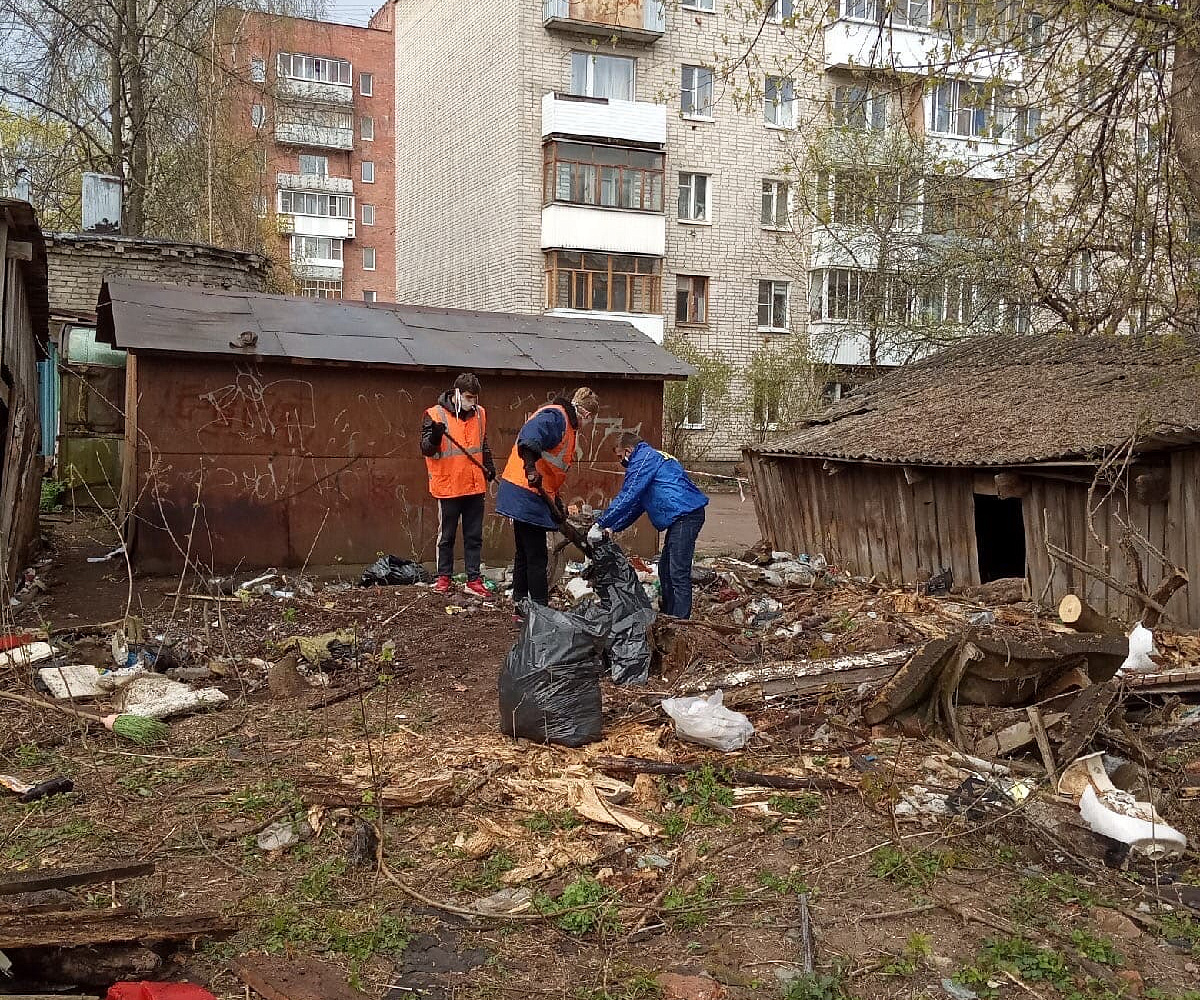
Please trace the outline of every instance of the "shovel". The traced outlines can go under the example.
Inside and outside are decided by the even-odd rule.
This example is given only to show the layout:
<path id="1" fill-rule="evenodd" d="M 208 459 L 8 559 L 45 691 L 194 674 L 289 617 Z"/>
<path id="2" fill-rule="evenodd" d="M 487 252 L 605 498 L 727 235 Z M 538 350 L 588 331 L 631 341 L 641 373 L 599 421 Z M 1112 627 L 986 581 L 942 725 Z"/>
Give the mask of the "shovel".
<path id="1" fill-rule="evenodd" d="M 590 558 L 594 556 L 594 549 L 583 532 L 570 522 L 559 506 L 554 503 L 539 484 L 536 488 L 536 492 L 540 495 L 549 510 L 551 516 L 561 533 L 574 545 Z"/>

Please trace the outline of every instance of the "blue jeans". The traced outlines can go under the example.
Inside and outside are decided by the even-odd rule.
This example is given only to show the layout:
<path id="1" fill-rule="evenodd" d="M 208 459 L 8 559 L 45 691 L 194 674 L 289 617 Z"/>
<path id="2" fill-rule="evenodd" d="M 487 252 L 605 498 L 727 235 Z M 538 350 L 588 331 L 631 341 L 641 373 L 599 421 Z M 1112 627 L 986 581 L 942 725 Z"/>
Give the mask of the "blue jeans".
<path id="1" fill-rule="evenodd" d="M 692 586 L 691 573 L 697 539 L 705 520 L 704 509 L 699 510 L 680 516 L 668 527 L 658 567 L 661 589 L 660 609 L 662 613 L 683 619 L 690 618 L 692 610 Z"/>

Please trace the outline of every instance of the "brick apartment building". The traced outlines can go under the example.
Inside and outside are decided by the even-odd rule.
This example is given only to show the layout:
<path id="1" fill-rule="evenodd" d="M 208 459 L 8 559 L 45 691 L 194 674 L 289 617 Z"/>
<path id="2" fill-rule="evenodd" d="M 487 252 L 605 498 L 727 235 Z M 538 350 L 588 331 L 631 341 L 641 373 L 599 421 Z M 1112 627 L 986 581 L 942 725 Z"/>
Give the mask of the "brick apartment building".
<path id="1" fill-rule="evenodd" d="M 285 262 L 295 294 L 371 301 L 392 299 L 395 291 L 395 158 L 392 9 L 384 5 L 365 28 L 247 11 L 227 11 L 220 20 L 221 60 L 234 82 L 228 106 L 235 122 L 235 134 L 258 139 L 259 211 L 278 234 L 277 259 Z"/>

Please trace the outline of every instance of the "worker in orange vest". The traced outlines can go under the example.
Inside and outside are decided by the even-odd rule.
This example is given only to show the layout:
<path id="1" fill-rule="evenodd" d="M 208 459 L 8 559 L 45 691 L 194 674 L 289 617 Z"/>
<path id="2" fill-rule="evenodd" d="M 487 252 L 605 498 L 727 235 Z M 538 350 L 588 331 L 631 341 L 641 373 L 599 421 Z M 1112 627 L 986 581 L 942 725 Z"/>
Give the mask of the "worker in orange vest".
<path id="1" fill-rule="evenodd" d="M 513 600 L 519 602 L 527 597 L 537 604 L 546 605 L 548 601 L 547 553 L 547 534 L 557 526 L 541 493 L 560 506 L 559 495 L 575 457 L 577 432 L 591 423 L 599 410 L 599 401 L 592 389 L 581 387 L 570 400 L 560 396 L 537 410 L 525 423 L 519 433 L 501 477 L 496 507 L 496 512 L 513 520 L 515 543 L 513 582 Z"/>
<path id="2" fill-rule="evenodd" d="M 487 484 L 497 477 L 486 435 L 486 411 L 479 403 L 481 385 L 473 373 L 464 373 L 455 380 L 453 387 L 442 394 L 435 405 L 427 409 L 423 418 L 420 449 L 426 460 L 430 492 L 438 500 L 439 530 L 435 591 L 447 594 L 451 589 L 455 542 L 460 518 L 462 523 L 464 557 L 467 579 L 466 590 L 481 597 L 491 596 L 481 580 L 481 557 L 483 537 L 484 501 Z"/>

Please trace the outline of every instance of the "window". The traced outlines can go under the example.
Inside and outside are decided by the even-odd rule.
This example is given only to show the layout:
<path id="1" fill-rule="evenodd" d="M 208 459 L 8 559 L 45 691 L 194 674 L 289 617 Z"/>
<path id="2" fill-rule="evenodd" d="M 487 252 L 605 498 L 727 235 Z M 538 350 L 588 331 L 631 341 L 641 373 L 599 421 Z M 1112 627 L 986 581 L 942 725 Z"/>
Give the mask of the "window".
<path id="1" fill-rule="evenodd" d="M 794 83 L 790 78 L 774 77 L 767 77 L 765 82 L 763 112 L 764 110 L 764 120 L 769 126 L 788 129 L 795 127 L 795 106 Z"/>
<path id="2" fill-rule="evenodd" d="M 962 38 L 972 40 L 990 38 L 994 40 L 1012 41 L 1021 30 L 1023 4 L 1014 0 L 947 0 L 941 6 L 940 25 Z"/>
<path id="3" fill-rule="evenodd" d="M 368 161 L 364 160 L 361 164 L 361 178 L 364 183 L 375 183 L 375 173 L 373 161 Z"/>
<path id="4" fill-rule="evenodd" d="M 822 173 L 818 178 L 818 214 L 822 221 L 840 226 L 873 228 L 887 230 L 895 228 L 917 228 L 920 217 L 918 211 L 918 182 L 915 176 L 902 176 L 895 170 L 841 170 L 828 174 Z"/>
<path id="5" fill-rule="evenodd" d="M 631 101 L 635 100 L 635 72 L 636 60 L 632 58 L 589 53 L 573 52 L 571 56 L 571 93 L 575 95 Z"/>
<path id="6" fill-rule="evenodd" d="M 685 117 L 711 119 L 713 114 L 713 73 L 711 69 L 699 66 L 683 65 L 682 70 L 681 99 L 681 112 Z"/>
<path id="7" fill-rule="evenodd" d="M 789 208 L 789 186 L 787 182 L 778 180 L 764 179 L 762 183 L 761 202 L 761 223 L 764 228 L 773 229 L 790 229 Z"/>
<path id="8" fill-rule="evenodd" d="M 708 322 L 708 301 L 709 279 L 702 276 L 678 275 L 676 293 L 676 323 L 682 325 L 705 326 Z"/>
<path id="9" fill-rule="evenodd" d="M 341 261 L 343 257 L 343 239 L 335 238 L 293 235 L 291 239 L 291 259 L 296 260 L 314 259 L 325 261 Z"/>
<path id="10" fill-rule="evenodd" d="M 889 6 L 884 0 L 842 0 L 842 16 L 879 23 L 885 19 L 890 19 L 893 24 L 917 27 L 924 27 L 929 25 L 930 5 L 929 0 L 892 0 Z"/>
<path id="11" fill-rule="evenodd" d="M 369 303 L 375 303 L 377 300 L 377 293 L 372 290 L 363 290 L 363 301 Z"/>
<path id="12" fill-rule="evenodd" d="M 715 11 L 715 0 L 681 0 L 681 8 L 688 10 L 711 13 Z"/>
<path id="13" fill-rule="evenodd" d="M 681 427 L 685 429 L 704 429 L 705 423 L 703 389 L 701 383 L 688 380 L 685 386 L 684 415 Z"/>
<path id="14" fill-rule="evenodd" d="M 1005 211 L 1001 188 L 998 182 L 979 179 L 939 176 L 925 177 L 923 228 L 926 233 L 935 234 L 964 233 L 981 233 L 991 223 L 1001 220 Z"/>
<path id="15" fill-rule="evenodd" d="M 257 104 L 253 104 L 251 108 L 251 118 L 252 126 L 257 129 L 263 126 L 265 119 L 265 113 L 263 105 Z"/>
<path id="16" fill-rule="evenodd" d="M 374 248 L 363 248 L 362 254 L 363 256 L 363 269 L 367 271 L 372 271 L 376 269 L 376 252 Z"/>
<path id="17" fill-rule="evenodd" d="M 305 107 L 289 106 L 279 108 L 276 116 L 279 124 L 287 126 L 298 126 L 319 129 L 333 129 L 352 133 L 353 125 L 353 114 L 315 107 Z"/>
<path id="18" fill-rule="evenodd" d="M 266 218 L 268 211 L 269 200 L 267 196 L 263 194 L 256 194 L 254 198 L 256 214 L 259 219 Z"/>
<path id="19" fill-rule="evenodd" d="M 328 177 L 328 156 L 300 154 L 299 159 L 299 174 L 304 175 L 310 175 L 324 177 Z"/>
<path id="20" fill-rule="evenodd" d="M 362 224 L 365 226 L 375 226 L 375 206 L 372 204 L 362 204 L 361 211 Z"/>
<path id="21" fill-rule="evenodd" d="M 886 127 L 888 99 L 886 93 L 873 91 L 861 86 L 838 86 L 834 88 L 833 103 L 833 121 L 835 126 L 862 131 L 883 131 Z"/>
<path id="22" fill-rule="evenodd" d="M 987 88 L 983 85 L 965 81 L 952 80 L 943 82 L 936 87 L 931 104 L 930 131 L 964 137 L 989 137 L 997 139 L 1031 138 L 1040 123 L 1040 110 L 1015 107 L 1015 91 L 1010 87 Z"/>
<path id="23" fill-rule="evenodd" d="M 280 77 L 300 80 L 349 86 L 351 82 L 351 64 L 345 60 L 280 52 L 277 59 L 277 72 Z"/>
<path id="24" fill-rule="evenodd" d="M 1069 266 L 1067 277 L 1068 288 L 1073 292 L 1080 293 L 1086 293 L 1094 290 L 1097 273 L 1096 261 L 1093 253 L 1088 250 L 1081 250 L 1073 258 Z"/>
<path id="25" fill-rule="evenodd" d="M 628 209 L 661 213 L 663 209 L 664 154 L 646 150 L 566 142 L 550 142 L 544 146 L 544 203 L 561 202 L 602 207 Z"/>
<path id="26" fill-rule="evenodd" d="M 785 281 L 761 280 L 759 286 L 757 323 L 760 331 L 787 331 L 789 326 L 789 283 Z"/>
<path id="27" fill-rule="evenodd" d="M 363 141 L 373 141 L 375 137 L 374 128 L 374 121 L 372 117 L 362 117 L 360 120 L 360 136 Z"/>
<path id="28" fill-rule="evenodd" d="M 300 280 L 295 283 L 295 294 L 300 296 L 327 299 L 340 299 L 342 295 L 342 282 L 338 281 L 318 280 Z"/>
<path id="29" fill-rule="evenodd" d="M 265 82 L 266 78 L 266 67 L 265 60 L 259 57 L 251 58 L 250 67 L 250 78 L 252 82 Z"/>
<path id="30" fill-rule="evenodd" d="M 373 96 L 373 73 L 365 73 L 360 73 L 359 80 L 359 89 L 362 96 Z"/>
<path id="31" fill-rule="evenodd" d="M 353 198 L 350 196 L 301 191 L 284 190 L 279 192 L 279 214 L 288 214 L 349 219 L 353 219 Z"/>
<path id="32" fill-rule="evenodd" d="M 710 218 L 709 189 L 710 176 L 702 174 L 680 172 L 679 177 L 678 202 L 678 219 L 687 222 L 708 222 Z"/>
<path id="33" fill-rule="evenodd" d="M 774 0 L 769 9 L 766 16 L 766 20 L 772 23 L 781 23 L 786 20 L 790 20 L 794 14 L 794 5 L 793 0 Z"/>
<path id="34" fill-rule="evenodd" d="M 652 314 L 661 312 L 660 277 L 661 259 L 654 257 L 573 252 L 560 250 L 547 252 L 547 308 L 559 308 Z"/>

